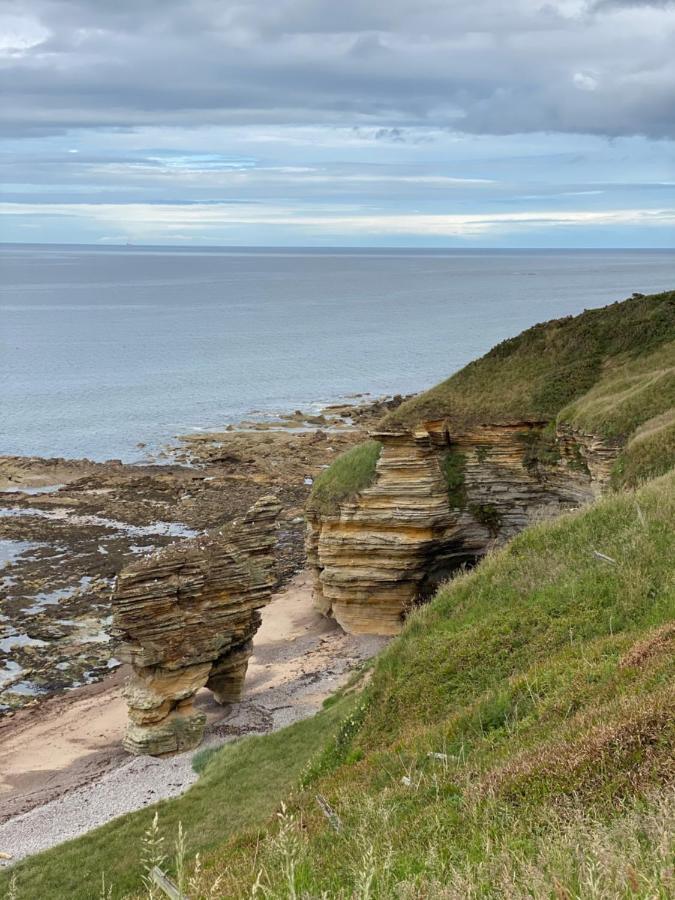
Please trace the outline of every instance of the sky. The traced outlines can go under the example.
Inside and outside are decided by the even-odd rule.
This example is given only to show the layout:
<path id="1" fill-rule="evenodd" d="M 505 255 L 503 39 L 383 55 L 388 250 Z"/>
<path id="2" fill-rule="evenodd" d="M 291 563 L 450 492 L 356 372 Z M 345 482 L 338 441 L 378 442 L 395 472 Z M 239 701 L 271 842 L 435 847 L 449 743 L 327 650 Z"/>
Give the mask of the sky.
<path id="1" fill-rule="evenodd" d="M 0 64 L 2 68 L 1 241 L 53 243 L 314 246 L 540 247 L 673 247 L 675 243 L 675 1 L 667 0 L 266 0 L 0 0 Z"/>

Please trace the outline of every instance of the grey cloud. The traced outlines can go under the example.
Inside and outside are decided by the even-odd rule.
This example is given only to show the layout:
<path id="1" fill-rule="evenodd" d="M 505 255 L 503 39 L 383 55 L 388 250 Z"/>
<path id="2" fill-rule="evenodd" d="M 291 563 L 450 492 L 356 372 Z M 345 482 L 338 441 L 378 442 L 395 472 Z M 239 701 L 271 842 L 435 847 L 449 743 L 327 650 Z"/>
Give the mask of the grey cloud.
<path id="1" fill-rule="evenodd" d="M 576 17 L 564 13 L 564 8 L 531 0 L 438 3 L 434 0 L 285 0 L 242 3 L 228 0 L 115 0 L 25 0 L 4 5 L 18 18 L 33 17 L 47 32 L 46 38 L 29 49 L 0 56 L 5 86 L 3 117 L 10 134 L 58 133 L 73 128 L 137 128 L 144 125 L 291 124 L 369 125 L 379 129 L 374 136 L 391 141 L 406 127 L 431 125 L 478 133 L 504 134 L 534 131 L 584 132 L 614 136 L 639 133 L 654 137 L 675 137 L 675 64 L 672 57 L 675 16 L 667 4 L 603 0 Z M 631 8 L 652 6 L 647 20 L 639 9 L 633 22 Z M 625 7 L 619 17 L 608 7 Z"/>
<path id="2" fill-rule="evenodd" d="M 595 10 L 608 9 L 614 7 L 618 8 L 645 7 L 665 8 L 674 4 L 675 0 L 597 0 L 592 5 Z"/>

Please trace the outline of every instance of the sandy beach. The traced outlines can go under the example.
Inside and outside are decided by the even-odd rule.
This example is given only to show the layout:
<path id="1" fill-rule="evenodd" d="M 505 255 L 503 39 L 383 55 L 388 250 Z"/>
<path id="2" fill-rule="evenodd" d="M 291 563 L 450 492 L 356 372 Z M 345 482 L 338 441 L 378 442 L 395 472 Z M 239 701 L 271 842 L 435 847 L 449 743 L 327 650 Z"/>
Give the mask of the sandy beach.
<path id="1" fill-rule="evenodd" d="M 131 757 L 120 748 L 126 721 L 126 709 L 122 694 L 125 673 L 123 668 L 102 682 L 55 697 L 36 710 L 25 710 L 0 724 L 0 853 L 11 856 L 7 864 L 82 834 L 122 814 L 184 792 L 197 778 L 190 763 L 195 750 L 167 758 Z M 204 746 L 220 744 L 242 735 L 273 731 L 316 712 L 325 698 L 339 687 L 357 664 L 373 655 L 387 642 L 383 637 L 347 635 L 313 609 L 308 575 L 302 572 L 294 577 L 263 612 L 263 623 L 255 639 L 242 703 L 220 708 L 207 690 L 200 693 L 197 704 L 209 716 Z"/>

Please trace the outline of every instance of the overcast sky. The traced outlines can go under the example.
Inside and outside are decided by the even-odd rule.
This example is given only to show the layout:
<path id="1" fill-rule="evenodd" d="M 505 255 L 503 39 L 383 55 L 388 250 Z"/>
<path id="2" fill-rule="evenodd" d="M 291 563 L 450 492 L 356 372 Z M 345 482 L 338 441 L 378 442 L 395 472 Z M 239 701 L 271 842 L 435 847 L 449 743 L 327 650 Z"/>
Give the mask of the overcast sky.
<path id="1" fill-rule="evenodd" d="M 228 0 L 0 0 L 0 56 L 3 72 L 2 241 L 58 242 L 303 245 L 673 247 L 675 240 L 675 3 L 667 0 Z"/>

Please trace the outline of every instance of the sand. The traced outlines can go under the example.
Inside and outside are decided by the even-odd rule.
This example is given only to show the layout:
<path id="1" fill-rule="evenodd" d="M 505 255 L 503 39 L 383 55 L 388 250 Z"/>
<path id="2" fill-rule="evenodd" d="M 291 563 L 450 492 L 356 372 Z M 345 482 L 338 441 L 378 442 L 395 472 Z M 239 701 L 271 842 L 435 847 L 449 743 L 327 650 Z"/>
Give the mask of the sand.
<path id="1" fill-rule="evenodd" d="M 122 694 L 125 673 L 122 669 L 100 684 L 78 689 L 14 716 L 0 727 L 0 852 L 11 857 L 0 864 L 7 864 L 78 836 L 122 814 L 184 792 L 197 778 L 190 763 L 195 751 L 161 759 L 129 757 L 120 747 L 127 716 Z M 312 608 L 308 574 L 300 573 L 278 594 L 263 612 L 263 623 L 256 636 L 242 703 L 224 708 L 217 705 L 208 691 L 199 692 L 198 704 L 209 716 L 204 746 L 220 744 L 241 735 L 273 731 L 316 712 L 323 700 L 345 682 L 354 666 L 378 652 L 387 641 L 380 637 L 347 635 Z"/>

